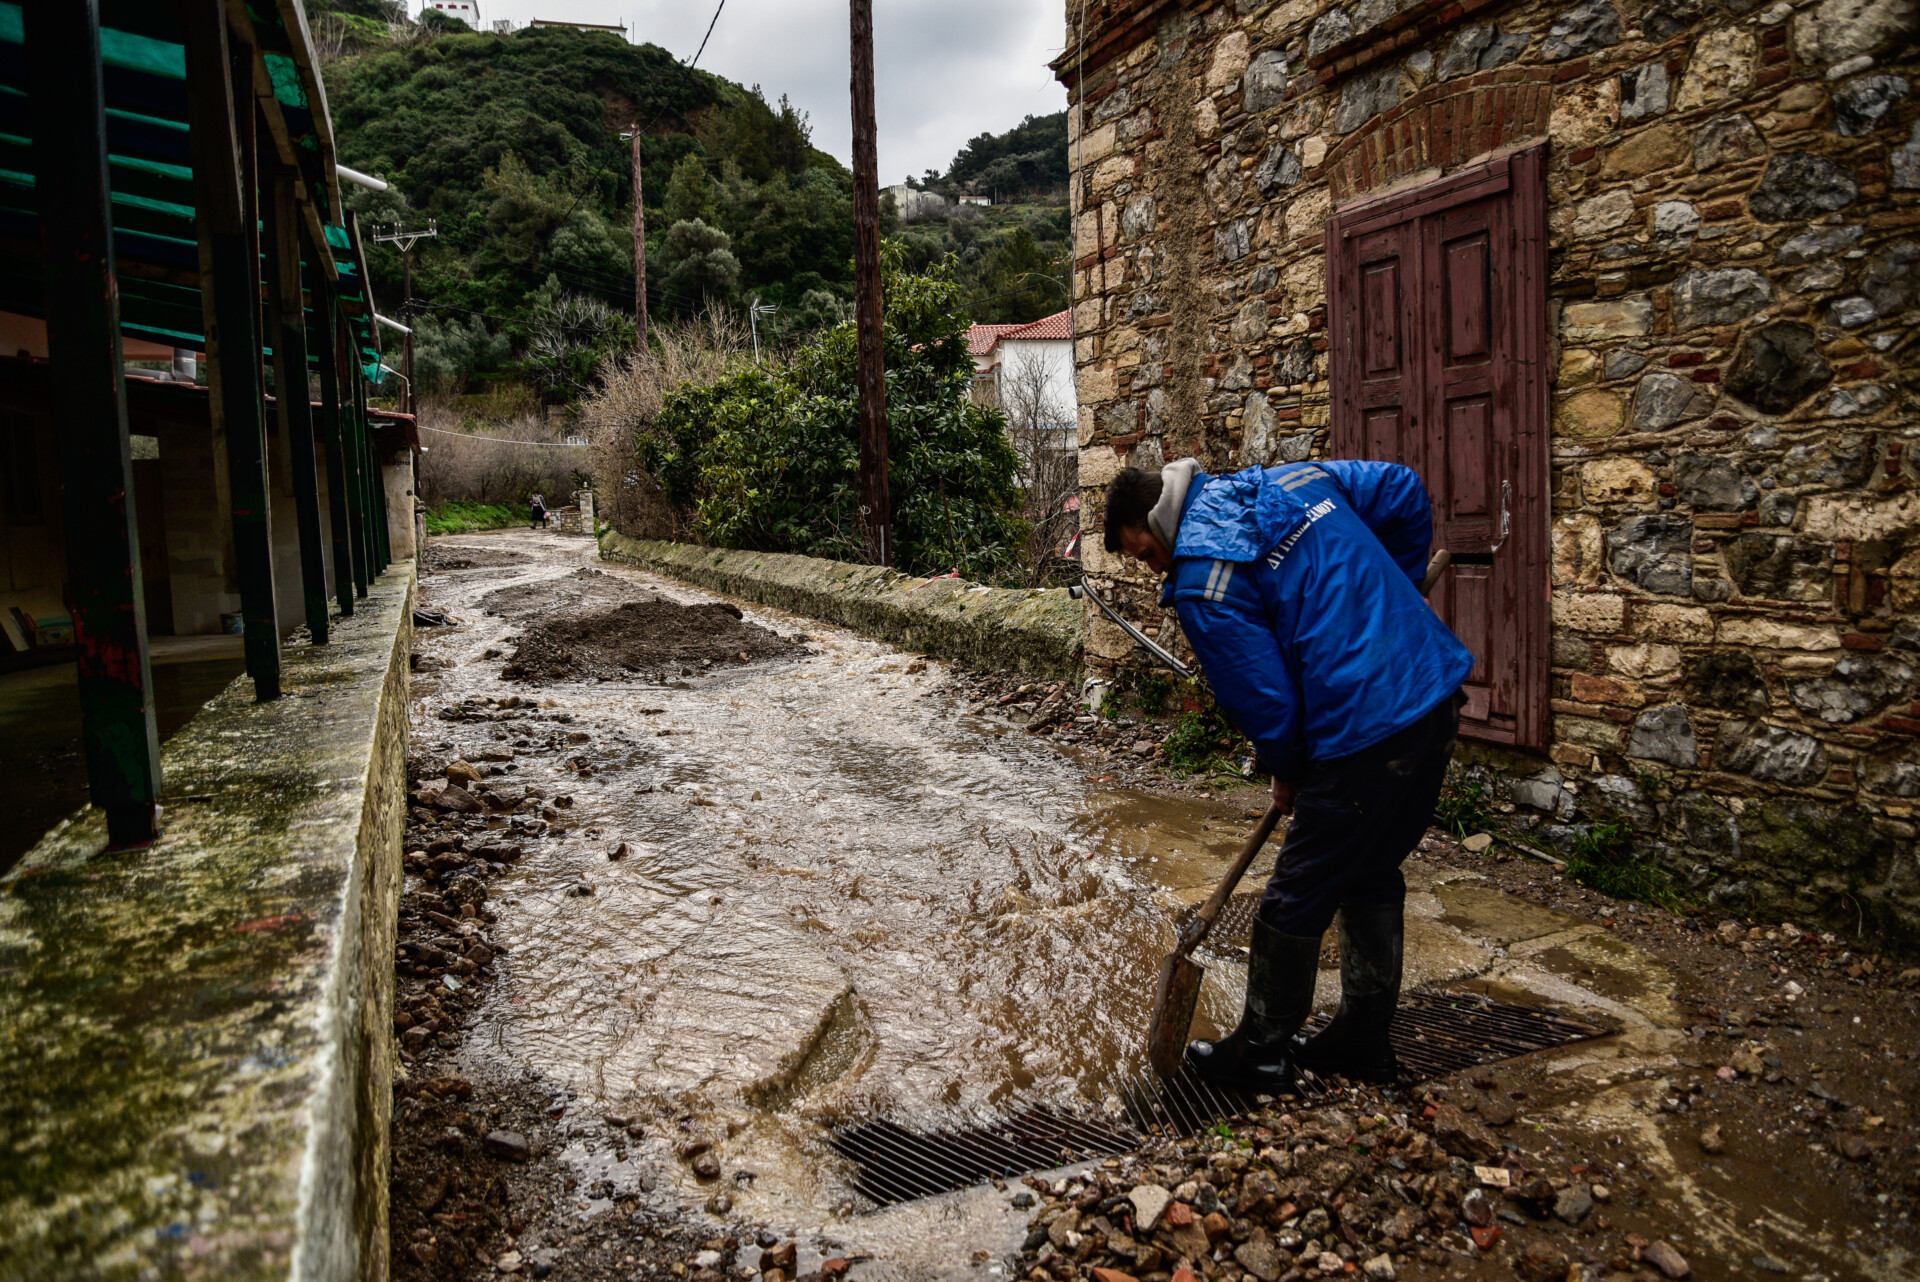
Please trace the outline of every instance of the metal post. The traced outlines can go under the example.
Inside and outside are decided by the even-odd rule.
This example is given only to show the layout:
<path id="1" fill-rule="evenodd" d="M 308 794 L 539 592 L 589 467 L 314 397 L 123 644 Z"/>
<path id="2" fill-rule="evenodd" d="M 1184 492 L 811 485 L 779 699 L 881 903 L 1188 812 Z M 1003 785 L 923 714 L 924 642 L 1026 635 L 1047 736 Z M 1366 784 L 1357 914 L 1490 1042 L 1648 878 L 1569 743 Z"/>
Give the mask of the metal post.
<path id="1" fill-rule="evenodd" d="M 860 474 L 868 556 L 877 565 L 890 563 L 890 501 L 888 481 L 888 426 L 884 372 L 883 313 L 879 236 L 879 201 L 874 76 L 872 0 L 851 0 L 851 77 L 856 286 L 857 368 Z"/>
<path id="2" fill-rule="evenodd" d="M 308 381 L 306 334 L 301 273 L 301 216 L 292 175 L 278 173 L 272 176 L 262 235 L 268 266 L 268 305 L 272 320 L 274 379 L 278 417 L 289 444 L 290 471 L 297 518 L 304 610 L 312 644 L 327 644 L 329 626 L 326 561 L 320 515 L 317 460 Z"/>
<path id="3" fill-rule="evenodd" d="M 406 413 L 417 413 L 413 393 L 414 381 L 413 342 L 412 326 L 410 322 L 402 337 L 402 361 L 405 386 L 403 390 L 402 403 Z M 403 293 L 402 316 L 409 322 L 413 321 L 411 269 L 412 242 L 408 242 L 403 255 Z"/>
<path id="4" fill-rule="evenodd" d="M 211 409 L 215 429 L 225 435 L 237 572 L 245 627 L 246 667 L 261 702 L 280 697 L 281 661 L 273 579 L 263 406 L 260 381 L 259 300 L 249 198 L 253 128 L 250 51 L 230 46 L 222 0 L 183 0 L 179 7 L 185 29 L 193 167 Z M 237 65 L 247 77 L 236 86 L 232 78 Z M 236 110 L 235 88 L 244 111 Z"/>
<path id="5" fill-rule="evenodd" d="M 340 342 L 346 357 L 340 366 L 345 379 L 341 407 L 341 424 L 344 473 L 347 479 L 351 520 L 350 535 L 356 596 L 365 597 L 372 577 L 371 553 L 367 540 L 368 523 L 355 395 L 362 377 L 349 328 L 342 323 Z"/>
<path id="6" fill-rule="evenodd" d="M 110 843 L 117 847 L 147 844 L 157 837 L 161 781 L 128 434 L 109 192 L 98 0 L 70 0 L 62 4 L 29 6 L 24 17 L 36 189 L 39 200 L 50 362 L 59 391 L 54 400 L 62 470 L 69 605 L 78 647 L 78 682 L 83 716 L 83 742 L 92 801 L 106 813 Z"/>
<path id="7" fill-rule="evenodd" d="M 320 432 L 324 447 L 328 484 L 330 537 L 335 597 L 342 617 L 353 615 L 355 578 L 351 532 L 350 488 L 345 469 L 345 452 L 342 446 L 338 358 L 339 352 L 338 332 L 340 328 L 336 286 L 318 269 L 313 282 L 315 323 L 311 346 L 315 354 L 321 394 Z M 328 249 L 306 241 L 306 251 L 315 262 Z"/>

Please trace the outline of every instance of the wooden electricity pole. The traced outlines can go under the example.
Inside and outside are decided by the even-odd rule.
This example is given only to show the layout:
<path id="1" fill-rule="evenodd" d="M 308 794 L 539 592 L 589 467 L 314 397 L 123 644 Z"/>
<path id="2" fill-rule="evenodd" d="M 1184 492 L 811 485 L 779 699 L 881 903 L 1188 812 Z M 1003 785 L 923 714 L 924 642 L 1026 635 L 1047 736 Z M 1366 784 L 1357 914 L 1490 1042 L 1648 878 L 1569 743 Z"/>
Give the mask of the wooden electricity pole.
<path id="1" fill-rule="evenodd" d="M 636 325 L 636 352 L 643 354 L 647 351 L 647 333 L 649 321 L 647 297 L 646 255 L 641 130 L 636 121 L 632 128 L 632 184 Z"/>
<path id="2" fill-rule="evenodd" d="M 857 374 L 861 490 L 869 559 L 877 565 L 891 563 L 886 391 L 884 379 L 883 314 L 879 235 L 879 202 L 874 75 L 872 0 L 851 0 L 851 85 L 856 276 Z"/>

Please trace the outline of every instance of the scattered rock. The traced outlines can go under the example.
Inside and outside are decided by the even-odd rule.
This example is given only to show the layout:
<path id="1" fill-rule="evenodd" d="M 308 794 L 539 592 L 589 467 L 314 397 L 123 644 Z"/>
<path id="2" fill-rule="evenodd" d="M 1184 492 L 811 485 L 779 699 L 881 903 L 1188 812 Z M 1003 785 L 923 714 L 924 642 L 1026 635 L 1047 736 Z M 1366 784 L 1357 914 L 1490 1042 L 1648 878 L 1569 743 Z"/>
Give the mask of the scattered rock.
<path id="1" fill-rule="evenodd" d="M 1873 1147 L 1863 1136 L 1856 1134 L 1844 1134 L 1835 1141 L 1835 1151 L 1842 1157 L 1853 1162 L 1865 1162 L 1873 1156 Z"/>
<path id="2" fill-rule="evenodd" d="M 1136 1186 L 1129 1192 L 1128 1197 L 1134 1208 L 1136 1230 L 1142 1234 L 1149 1233 L 1158 1226 L 1160 1219 L 1172 1200 L 1167 1190 L 1156 1185 L 1141 1184 Z"/>
<path id="3" fill-rule="evenodd" d="M 486 1134 L 482 1142 L 482 1149 L 491 1156 L 504 1160 L 520 1163 L 528 1162 L 533 1155 L 531 1146 L 525 1135 L 514 1131 L 496 1130 Z"/>
<path id="4" fill-rule="evenodd" d="M 1528 1243 L 1514 1263 L 1515 1270 L 1525 1282 L 1564 1282 L 1568 1275 L 1569 1262 L 1566 1256 L 1549 1241 L 1537 1240 Z"/>
<path id="5" fill-rule="evenodd" d="M 1724 1154 L 1726 1148 L 1720 1125 L 1716 1123 L 1701 1130 L 1697 1138 L 1700 1149 L 1707 1154 L 1714 1155 Z"/>
<path id="6" fill-rule="evenodd" d="M 695 1155 L 690 1164 L 692 1170 L 696 1177 L 704 1181 L 718 1179 L 723 1171 L 717 1155 L 708 1149 Z"/>
<path id="7" fill-rule="evenodd" d="M 1640 1250 L 1642 1261 L 1653 1265 L 1665 1278 L 1677 1280 L 1689 1277 L 1691 1267 L 1683 1254 L 1666 1241 L 1655 1241 Z"/>

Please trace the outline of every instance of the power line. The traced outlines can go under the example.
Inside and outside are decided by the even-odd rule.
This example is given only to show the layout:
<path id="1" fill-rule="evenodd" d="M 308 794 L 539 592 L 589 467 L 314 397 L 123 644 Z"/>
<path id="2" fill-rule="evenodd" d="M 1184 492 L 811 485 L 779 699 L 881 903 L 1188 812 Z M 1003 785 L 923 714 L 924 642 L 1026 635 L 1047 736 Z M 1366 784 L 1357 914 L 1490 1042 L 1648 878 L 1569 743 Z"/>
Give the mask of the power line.
<path id="1" fill-rule="evenodd" d="M 696 65 L 706 46 L 716 25 L 721 12 L 724 8 L 725 0 L 720 0 L 712 20 L 698 50 L 692 59 L 685 65 L 690 69 Z"/>
<path id="2" fill-rule="evenodd" d="M 591 444 L 584 442 L 543 442 L 494 437 L 416 425 L 419 431 L 427 432 L 458 437 L 469 440 L 530 446 L 541 448 L 589 448 Z"/>

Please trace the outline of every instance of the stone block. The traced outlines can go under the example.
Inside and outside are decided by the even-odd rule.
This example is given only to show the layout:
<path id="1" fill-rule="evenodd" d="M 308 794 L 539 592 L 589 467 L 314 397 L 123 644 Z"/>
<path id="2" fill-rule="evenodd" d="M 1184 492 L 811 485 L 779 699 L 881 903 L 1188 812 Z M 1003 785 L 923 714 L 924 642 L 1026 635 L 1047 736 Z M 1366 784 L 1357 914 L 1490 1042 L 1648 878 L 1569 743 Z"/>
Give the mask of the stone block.
<path id="1" fill-rule="evenodd" d="M 1880 498 L 1861 496 L 1820 496 L 1808 500 L 1804 532 L 1811 537 L 1835 540 L 1842 539 L 1877 541 L 1906 536 L 1920 529 L 1920 494 L 1909 493 Z"/>
<path id="2" fill-rule="evenodd" d="M 1623 188 L 1617 188 L 1583 200 L 1575 209 L 1572 229 L 1575 236 L 1586 237 L 1602 235 L 1624 226 L 1632 219 L 1635 212 L 1635 203 L 1631 192 Z"/>
<path id="3" fill-rule="evenodd" d="M 1832 546 L 1814 539 L 1746 531 L 1724 546 L 1724 556 L 1728 574 L 1743 596 L 1814 603 L 1827 601 L 1832 589 Z"/>
<path id="4" fill-rule="evenodd" d="M 1697 172 L 1705 173 L 1725 165 L 1765 155 L 1768 149 L 1766 142 L 1751 120 L 1743 114 L 1735 113 L 1714 118 L 1699 128 L 1693 142 L 1694 166 Z"/>
<path id="5" fill-rule="evenodd" d="M 1684 769 L 1691 769 L 1698 765 L 1698 749 L 1692 725 L 1685 707 L 1678 704 L 1670 704 L 1644 711 L 1635 719 L 1626 750 L 1629 757 L 1658 761 Z"/>
<path id="6" fill-rule="evenodd" d="M 1698 509 L 1713 511 L 1737 511 L 1751 508 L 1760 493 L 1754 483 L 1728 459 L 1717 455 L 1686 454 L 1675 460 L 1672 471 L 1673 484 L 1680 499 Z"/>
<path id="7" fill-rule="evenodd" d="M 1719 643 L 1777 650 L 1822 651 L 1839 649 L 1841 643 L 1837 631 L 1829 626 L 1792 623 L 1759 616 L 1730 616 L 1719 621 L 1716 636 Z"/>
<path id="8" fill-rule="evenodd" d="M 1673 596 L 1689 596 L 1692 584 L 1691 548 L 1694 522 L 1684 515 L 1659 513 L 1630 517 L 1607 535 L 1608 569 L 1614 574 L 1650 592 Z"/>
<path id="9" fill-rule="evenodd" d="M 1673 286 L 1674 325 L 1677 331 L 1685 331 L 1709 325 L 1727 325 L 1746 319 L 1774 301 L 1772 287 L 1764 276 L 1749 268 L 1693 269 L 1682 275 Z"/>
<path id="10" fill-rule="evenodd" d="M 1567 820 L 1573 817 L 1576 805 L 1574 795 L 1564 787 L 1564 776 L 1556 769 L 1550 767 L 1533 776 L 1511 780 L 1507 785 L 1508 798 L 1516 805 Z"/>
<path id="11" fill-rule="evenodd" d="M 1649 641 L 1679 644 L 1699 644 L 1711 640 L 1715 634 L 1711 613 L 1705 608 L 1662 603 L 1635 606 L 1632 631 L 1637 638 Z"/>
<path id="12" fill-rule="evenodd" d="M 1244 30 L 1233 29 L 1226 32 L 1216 41 L 1207 69 L 1205 81 L 1208 90 L 1216 92 L 1238 82 L 1249 69 L 1249 43 L 1247 34 Z"/>
<path id="13" fill-rule="evenodd" d="M 1604 504 L 1650 502 L 1656 497 L 1656 483 L 1653 471 L 1635 457 L 1612 455 L 1584 463 L 1580 470 L 1581 493 L 1587 502 Z"/>
<path id="14" fill-rule="evenodd" d="M 1911 0 L 1825 0 L 1794 15 L 1793 44 L 1800 57 L 1823 66 L 1874 53 L 1920 35 L 1920 7 Z"/>
<path id="15" fill-rule="evenodd" d="M 1744 335 L 1724 384 L 1728 393 L 1770 414 L 1784 414 L 1831 381 L 1833 370 L 1821 355 L 1813 330 L 1793 322 L 1779 321 Z"/>
<path id="16" fill-rule="evenodd" d="M 1268 50 L 1254 57 L 1248 66 L 1243 79 L 1243 108 L 1251 114 L 1268 110 L 1281 104 L 1290 79 L 1288 61 L 1282 50 Z"/>
<path id="17" fill-rule="evenodd" d="M 1835 211 L 1852 203 L 1859 194 L 1853 171 L 1828 158 L 1797 150 L 1778 154 L 1770 161 L 1763 179 L 1750 195 L 1749 206 L 1754 216 L 1764 222 L 1776 223 L 1809 218 L 1819 213 Z"/>
<path id="18" fill-rule="evenodd" d="M 1552 717 L 1551 739 L 1558 744 L 1583 748 L 1596 753 L 1618 754 L 1622 751 L 1623 728 L 1609 721 L 1563 714 Z"/>
<path id="19" fill-rule="evenodd" d="M 1557 399 L 1554 406 L 1554 430 L 1557 434 L 1578 440 L 1599 439 L 1618 434 L 1624 421 L 1625 401 L 1618 393 L 1604 388 L 1588 388 Z"/>
<path id="20" fill-rule="evenodd" d="M 1653 62 L 1620 73 L 1620 117 L 1627 122 L 1664 114 L 1669 107 L 1669 80 L 1665 63 Z"/>
<path id="21" fill-rule="evenodd" d="M 1903 190 L 1920 189 L 1920 120 L 1916 120 L 1905 143 L 1891 151 L 1889 155 L 1890 185 L 1896 189 Z"/>
<path id="22" fill-rule="evenodd" d="M 1633 399 L 1632 418 L 1634 429 L 1640 432 L 1659 432 L 1683 422 L 1706 417 L 1713 410 L 1713 399 L 1703 386 L 1687 378 L 1663 371 L 1657 371 L 1643 376 L 1636 388 Z"/>
<path id="23" fill-rule="evenodd" d="M 1679 671 L 1681 663 L 1681 651 L 1673 645 L 1639 643 L 1633 645 L 1609 647 L 1606 652 L 1606 663 L 1608 668 L 1625 676 L 1638 679 L 1658 679 L 1672 676 Z"/>
<path id="24" fill-rule="evenodd" d="M 1822 675 L 1787 682 L 1788 700 L 1804 714 L 1830 725 L 1852 724 L 1885 710 L 1895 699 L 1905 699 L 1914 683 L 1915 669 L 1895 657 L 1877 658 L 1848 653 Z"/>
<path id="25" fill-rule="evenodd" d="M 1214 251 L 1216 261 L 1222 264 L 1238 261 L 1251 252 L 1251 233 L 1248 221 L 1242 218 L 1217 229 L 1214 234 Z"/>
<path id="26" fill-rule="evenodd" d="M 1676 102 L 1676 109 L 1683 111 L 1695 110 L 1744 93 L 1754 85 L 1758 42 L 1753 32 L 1745 27 L 1729 26 L 1709 31 L 1698 40 L 1688 64 Z"/>
<path id="27" fill-rule="evenodd" d="M 1285 143 L 1277 142 L 1269 148 L 1255 172 L 1253 179 L 1255 184 L 1264 195 L 1272 196 L 1275 192 L 1298 183 L 1304 174 L 1301 161 Z"/>
<path id="28" fill-rule="evenodd" d="M 1552 601 L 1553 623 L 1581 632 L 1598 635 L 1613 635 L 1624 631 L 1626 619 L 1626 598 L 1610 593 L 1575 593 L 1555 592 Z"/>
<path id="29" fill-rule="evenodd" d="M 1604 565 L 1602 532 L 1599 520 L 1590 513 L 1574 513 L 1555 521 L 1551 533 L 1553 563 L 1552 582 L 1555 587 L 1588 586 L 1598 583 Z"/>
<path id="30" fill-rule="evenodd" d="M 1629 683 L 1611 678 L 1576 672 L 1570 679 L 1571 698 L 1584 703 L 1607 704 L 1624 707 L 1642 707 L 1647 698 Z"/>
<path id="31" fill-rule="evenodd" d="M 1893 75 L 1870 75 L 1856 77 L 1842 85 L 1833 95 L 1834 129 L 1843 136 L 1856 137 L 1870 134 L 1910 91 L 1910 84 L 1904 77 Z"/>
<path id="32" fill-rule="evenodd" d="M 1397 64 L 1389 64 L 1374 70 L 1353 75 L 1344 83 L 1332 127 L 1333 132 L 1340 134 L 1349 133 L 1374 117 L 1398 104 L 1402 95 L 1401 72 Z"/>
<path id="33" fill-rule="evenodd" d="M 1685 163 L 1688 155 L 1688 148 L 1684 133 L 1677 125 L 1662 124 L 1639 129 L 1609 151 L 1602 166 L 1602 179 L 1638 178 Z"/>
<path id="34" fill-rule="evenodd" d="M 1714 758 L 1719 769 L 1745 774 L 1759 781 L 1801 786 L 1817 783 L 1826 773 L 1829 763 L 1824 746 L 1812 736 L 1764 721 L 1729 720 L 1721 725 Z"/>
<path id="35" fill-rule="evenodd" d="M 1885 245 L 1866 259 L 1860 290 L 1873 304 L 1881 316 L 1893 316 L 1920 302 L 1920 241 L 1900 240 Z"/>
<path id="36" fill-rule="evenodd" d="M 1566 303 L 1561 312 L 1560 335 L 1565 342 L 1586 342 L 1642 336 L 1650 332 L 1654 311 L 1651 301 L 1644 293 L 1600 300 Z"/>
<path id="37" fill-rule="evenodd" d="M 1552 61 L 1565 60 L 1617 44 L 1621 37 L 1621 26 L 1618 14 L 1607 0 L 1579 0 L 1574 4 L 1562 8 L 1548 29 L 1546 40 L 1542 45 L 1541 56 Z"/>

